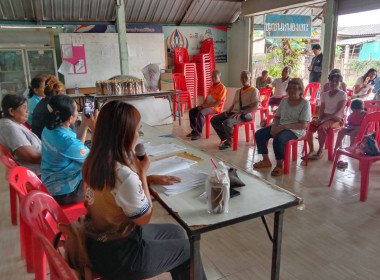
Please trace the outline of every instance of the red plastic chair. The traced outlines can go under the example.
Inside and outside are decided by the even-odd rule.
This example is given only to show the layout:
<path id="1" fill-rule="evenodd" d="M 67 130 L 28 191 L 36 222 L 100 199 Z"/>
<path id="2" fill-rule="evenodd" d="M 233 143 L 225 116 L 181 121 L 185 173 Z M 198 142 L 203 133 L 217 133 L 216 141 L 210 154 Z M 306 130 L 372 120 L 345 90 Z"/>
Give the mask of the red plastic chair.
<path id="1" fill-rule="evenodd" d="M 17 225 L 17 195 L 9 183 L 10 203 L 11 221 L 13 225 Z M 8 171 L 20 165 L 12 158 L 4 154 L 2 155 L 0 155 L 0 160 L 8 169 Z"/>
<path id="2" fill-rule="evenodd" d="M 291 156 L 290 156 L 292 153 L 292 161 L 296 161 L 297 160 L 298 148 L 298 142 L 304 141 L 303 149 L 305 161 L 305 165 L 306 167 L 308 163 L 307 152 L 307 137 L 310 125 L 310 121 L 309 123 L 306 132 L 305 136 L 301 138 L 292 140 L 289 140 L 286 144 L 285 149 L 284 162 L 284 174 L 288 174 L 290 169 L 290 160 Z"/>
<path id="3" fill-rule="evenodd" d="M 174 120 L 176 120 L 176 114 L 178 110 L 178 104 L 180 104 L 181 114 L 183 117 L 187 102 L 189 109 L 193 108 L 192 107 L 191 93 L 187 90 L 185 76 L 182 74 L 177 73 L 173 73 L 172 76 L 173 76 L 174 88 L 176 90 L 181 90 L 180 94 L 179 95 L 179 100 L 177 100 L 177 95 L 173 96 L 174 100 L 173 105 L 173 110 Z"/>
<path id="4" fill-rule="evenodd" d="M 194 103 L 193 103 L 195 108 L 197 105 L 198 85 L 198 79 L 197 75 L 196 64 L 194 63 L 184 63 L 183 66 L 183 72 L 180 72 L 185 75 L 186 87 L 187 89 L 190 93 Z"/>
<path id="5" fill-rule="evenodd" d="M 39 179 L 33 172 L 26 168 L 21 166 L 19 166 L 9 170 L 8 175 L 8 179 L 10 186 L 17 196 L 20 204 L 26 195 L 32 190 L 39 190 L 43 192 L 48 193 L 46 188 Z M 29 272 L 34 272 L 33 259 L 33 248 L 31 243 L 30 234 L 30 230 L 26 226 L 21 216 L 21 211 L 20 214 L 20 237 L 21 257 L 26 258 L 27 270 Z"/>
<path id="6" fill-rule="evenodd" d="M 178 47 L 174 49 L 174 59 L 175 73 L 182 73 L 184 63 L 190 63 L 190 61 L 187 49 L 182 47 Z"/>
<path id="7" fill-rule="evenodd" d="M 320 88 L 320 83 L 309 83 L 306 87 L 304 92 L 304 96 L 306 97 L 308 92 L 309 92 L 311 88 L 310 96 L 309 101 L 311 105 L 311 107 L 312 115 L 313 115 L 316 108 L 317 93 L 319 92 Z"/>
<path id="8" fill-rule="evenodd" d="M 372 156 L 360 155 L 355 152 L 356 144 L 361 142 L 369 126 L 373 125 L 377 133 L 376 138 L 378 145 L 380 144 L 380 112 L 375 112 L 367 115 L 363 121 L 358 133 L 352 146 L 345 148 L 338 148 L 335 155 L 333 166 L 329 183 L 329 187 L 331 187 L 332 182 L 338 161 L 341 155 L 343 155 L 359 160 L 359 165 L 361 173 L 360 201 L 367 201 L 370 168 L 372 163 L 380 160 L 380 156 Z"/>
<path id="9" fill-rule="evenodd" d="M 39 178 L 30 170 L 22 166 L 18 166 L 10 170 L 8 174 L 8 179 L 10 186 L 17 195 L 20 203 L 30 191 L 34 190 L 38 190 L 49 195 L 50 195 L 47 189 L 43 184 Z M 35 255 L 33 258 L 33 248 L 31 244 L 30 237 L 30 229 L 28 228 L 20 217 L 20 236 L 21 252 L 21 256 L 26 258 L 27 268 L 27 272 L 33 272 L 35 267 L 33 263 L 33 259 L 36 260 Z M 78 217 L 86 214 L 86 209 L 84 206 L 83 202 L 67 205 L 62 205 L 61 207 L 68 217 L 70 221 L 77 220 Z M 40 274 L 38 274 L 39 268 L 36 268 L 36 280 L 43 279 Z"/>
<path id="10" fill-rule="evenodd" d="M 276 105 L 272 106 L 277 108 L 271 110 L 273 110 L 273 113 L 270 113 L 269 111 L 269 107 L 268 109 L 267 120 L 266 125 L 268 126 L 273 118 L 275 117 L 275 114 L 278 108 L 278 105 Z M 286 96 L 283 96 L 283 98 L 288 97 L 288 95 L 284 95 Z M 268 101 L 269 103 L 269 100 Z"/>
<path id="11" fill-rule="evenodd" d="M 69 266 L 61 254 L 56 250 L 48 239 L 39 233 L 35 232 L 35 236 L 34 240 L 36 249 L 38 248 L 39 254 L 44 254 L 46 257 L 49 265 L 50 277 L 51 280 L 72 280 L 79 279 L 75 272 Z"/>
<path id="12" fill-rule="evenodd" d="M 31 125 L 26 122 L 22 124 L 28 129 L 31 130 L 32 129 Z"/>
<path id="13" fill-rule="evenodd" d="M 378 100 L 368 100 L 364 101 L 364 107 L 367 111 L 367 115 L 369 113 L 376 112 L 380 111 L 380 101 Z"/>
<path id="14" fill-rule="evenodd" d="M 206 138 L 207 140 L 210 136 L 210 121 L 212 117 L 220 113 L 216 113 L 214 114 L 209 114 L 205 116 L 205 126 L 206 134 Z M 224 110 L 225 100 L 224 100 L 221 107 L 221 111 L 219 112 L 223 112 Z"/>
<path id="15" fill-rule="evenodd" d="M 23 219 L 27 228 L 29 229 L 28 236 L 28 244 L 31 249 L 30 251 L 33 258 L 33 262 L 35 270 L 35 280 L 43 280 L 46 276 L 46 256 L 41 246 L 35 240 L 31 231 L 42 235 L 52 242 L 56 233 L 58 232 L 56 225 L 59 223 L 63 223 L 68 224 L 70 221 L 53 197 L 42 191 L 34 190 L 27 194 L 21 202 L 20 211 L 20 215 Z M 50 278 L 53 279 L 60 279 L 58 278 Z"/>
<path id="16" fill-rule="evenodd" d="M 259 111 L 260 109 L 260 121 L 261 121 L 270 114 L 269 113 L 268 105 L 271 93 L 273 89 L 274 88 L 270 87 L 268 88 L 261 88 L 259 92 L 260 92 L 260 104 L 258 108 Z"/>
<path id="17" fill-rule="evenodd" d="M 253 119 L 250 121 L 244 122 L 234 125 L 233 138 L 233 149 L 234 151 L 237 150 L 238 146 L 239 128 L 239 127 L 244 126 L 245 128 L 246 142 L 249 142 L 250 140 L 250 130 L 254 131 L 253 132 L 253 139 L 254 145 L 256 144 L 255 137 L 255 112 L 253 112 Z"/>

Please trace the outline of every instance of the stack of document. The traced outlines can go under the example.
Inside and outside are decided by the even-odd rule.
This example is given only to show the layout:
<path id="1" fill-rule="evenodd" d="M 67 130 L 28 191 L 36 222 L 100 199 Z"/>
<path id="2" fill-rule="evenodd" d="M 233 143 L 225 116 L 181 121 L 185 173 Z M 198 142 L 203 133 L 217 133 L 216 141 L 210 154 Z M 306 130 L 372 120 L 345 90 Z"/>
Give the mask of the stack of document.
<path id="1" fill-rule="evenodd" d="M 170 153 L 177 153 L 177 152 L 185 150 L 186 148 L 182 146 L 172 143 L 167 143 L 163 144 L 157 145 L 154 146 L 149 144 L 145 146 L 146 154 L 147 152 L 148 156 L 155 157 Z"/>
<path id="2" fill-rule="evenodd" d="M 186 159 L 182 157 L 176 156 L 167 158 L 152 162 L 148 171 L 147 175 L 167 175 L 180 177 L 182 181 L 181 182 L 177 182 L 172 185 L 162 185 L 156 186 L 157 190 L 164 192 L 168 196 L 181 193 L 205 184 L 208 174 L 202 171 L 190 167 L 198 162 L 192 160 Z"/>

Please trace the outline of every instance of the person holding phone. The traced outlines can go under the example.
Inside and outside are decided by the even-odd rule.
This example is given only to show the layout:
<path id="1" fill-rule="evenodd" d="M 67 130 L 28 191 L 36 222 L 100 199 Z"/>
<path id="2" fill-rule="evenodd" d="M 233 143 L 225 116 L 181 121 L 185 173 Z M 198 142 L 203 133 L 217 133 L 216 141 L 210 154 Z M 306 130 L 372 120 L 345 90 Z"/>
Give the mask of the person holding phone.
<path id="1" fill-rule="evenodd" d="M 42 181 L 49 191 L 59 204 L 69 204 L 76 203 L 83 200 L 83 185 L 81 172 L 82 170 L 82 165 L 88 154 L 89 150 L 84 144 L 87 134 L 88 129 L 94 130 L 98 113 L 97 111 L 88 118 L 82 116 L 82 122 L 76 134 L 71 130 L 70 125 L 76 122 L 78 115 L 77 106 L 74 100 L 66 95 L 57 95 L 51 97 L 47 105 L 48 114 L 46 125 L 42 132 L 42 160 L 41 164 L 42 174 Z"/>
<path id="2" fill-rule="evenodd" d="M 95 111 L 95 97 L 93 96 L 85 96 L 84 105 L 84 114 L 88 119 L 92 113 L 93 115 Z"/>
<path id="3" fill-rule="evenodd" d="M 153 210 L 153 205 L 148 185 L 149 181 L 146 174 L 150 165 L 149 159 L 147 155 L 141 160 L 132 152 L 137 142 L 141 125 L 140 115 L 136 108 L 129 104 L 115 100 L 105 104 L 99 114 L 99 118 L 94 131 L 91 150 L 84 163 L 82 172 L 85 189 L 85 205 L 88 212 L 86 216 L 85 227 L 88 234 L 86 245 L 89 258 L 95 272 L 107 279 L 148 279 L 165 272 L 170 272 L 173 280 L 190 279 L 190 244 L 181 227 L 175 224 L 150 224 Z M 201 262 L 202 275 L 199 280 L 206 279 Z"/>
<path id="4" fill-rule="evenodd" d="M 371 93 L 375 85 L 375 80 L 377 76 L 377 70 L 373 68 L 370 68 L 364 75 L 364 76 L 358 78 L 355 84 L 354 89 L 354 93 L 352 97 L 353 99 L 355 98 L 359 98 L 366 99 Z"/>

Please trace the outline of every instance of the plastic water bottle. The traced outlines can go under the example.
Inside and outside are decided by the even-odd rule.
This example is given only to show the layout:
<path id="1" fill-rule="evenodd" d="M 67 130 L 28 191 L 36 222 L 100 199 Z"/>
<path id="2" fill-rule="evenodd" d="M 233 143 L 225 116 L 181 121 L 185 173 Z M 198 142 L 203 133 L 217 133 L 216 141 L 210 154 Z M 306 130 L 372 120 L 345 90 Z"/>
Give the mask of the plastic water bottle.
<path id="1" fill-rule="evenodd" d="M 75 84 L 75 94 L 79 94 L 79 89 L 77 84 Z"/>

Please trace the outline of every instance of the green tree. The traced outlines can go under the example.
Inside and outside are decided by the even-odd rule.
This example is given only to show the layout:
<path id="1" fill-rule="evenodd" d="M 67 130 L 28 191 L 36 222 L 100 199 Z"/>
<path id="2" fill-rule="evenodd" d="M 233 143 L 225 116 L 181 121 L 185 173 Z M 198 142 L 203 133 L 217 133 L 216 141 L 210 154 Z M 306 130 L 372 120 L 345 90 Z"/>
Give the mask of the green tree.
<path id="1" fill-rule="evenodd" d="M 380 60 L 360 60 L 362 61 L 357 60 L 353 60 L 348 63 L 348 69 L 356 71 L 355 72 L 356 76 L 361 76 L 365 74 L 370 68 L 375 68 L 378 72 L 380 69 Z"/>
<path id="2" fill-rule="evenodd" d="M 282 70 L 285 66 L 289 66 L 293 69 L 291 75 L 293 78 L 300 69 L 301 63 L 301 56 L 306 52 L 307 39 L 302 39 L 283 38 L 278 40 L 268 49 L 268 54 L 267 52 L 264 65 L 268 70 L 270 76 L 275 77 L 280 77 Z"/>

